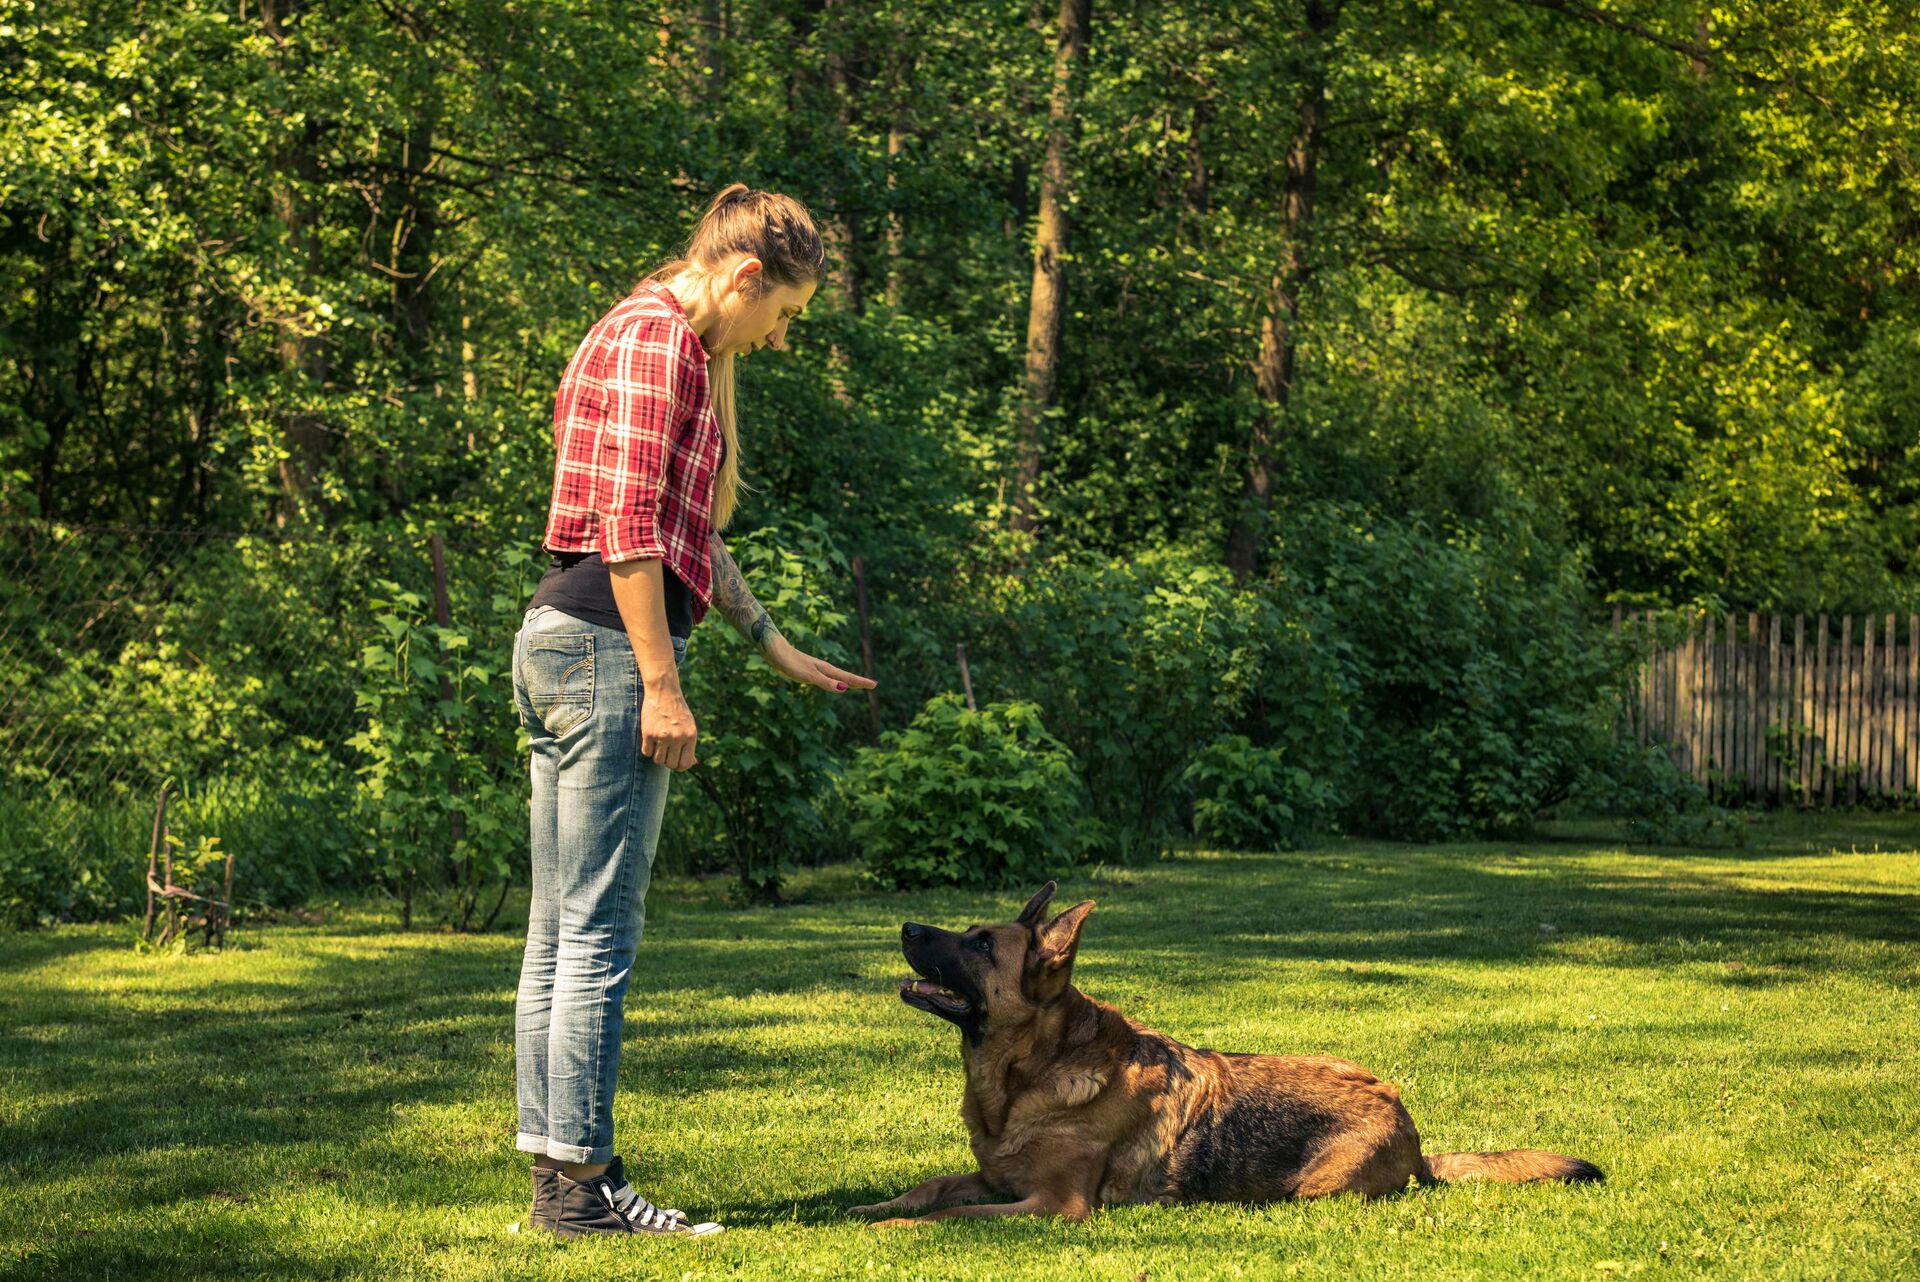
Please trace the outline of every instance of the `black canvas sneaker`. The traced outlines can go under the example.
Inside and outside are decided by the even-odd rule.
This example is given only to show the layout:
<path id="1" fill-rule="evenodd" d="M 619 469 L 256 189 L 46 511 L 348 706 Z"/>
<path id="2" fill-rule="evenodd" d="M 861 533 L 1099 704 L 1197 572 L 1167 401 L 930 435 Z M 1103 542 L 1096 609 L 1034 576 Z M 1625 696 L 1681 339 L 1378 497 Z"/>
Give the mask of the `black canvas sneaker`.
<path id="1" fill-rule="evenodd" d="M 551 1229 L 559 1214 L 560 1194 L 557 1178 L 559 1174 L 557 1168 L 536 1165 L 532 1168 L 532 1200 L 527 1225 L 532 1228 Z M 684 1213 L 676 1208 L 664 1211 L 665 1216 L 685 1219 Z"/>
<path id="2" fill-rule="evenodd" d="M 528 1226 L 537 1229 L 551 1229 L 558 1211 L 559 1194 L 556 1179 L 558 1172 L 552 1168 L 535 1165 L 532 1169 L 532 1200 Z"/>
<path id="3" fill-rule="evenodd" d="M 557 1171 L 551 1171 L 550 1219 L 541 1220 L 539 1178 L 537 1174 L 533 1225 L 569 1239 L 584 1234 L 643 1234 L 661 1236 L 708 1237 L 722 1232 L 724 1227 L 715 1222 L 691 1223 L 680 1210 L 659 1208 L 637 1193 L 625 1179 L 620 1157 L 615 1157 L 603 1174 L 578 1182 Z"/>

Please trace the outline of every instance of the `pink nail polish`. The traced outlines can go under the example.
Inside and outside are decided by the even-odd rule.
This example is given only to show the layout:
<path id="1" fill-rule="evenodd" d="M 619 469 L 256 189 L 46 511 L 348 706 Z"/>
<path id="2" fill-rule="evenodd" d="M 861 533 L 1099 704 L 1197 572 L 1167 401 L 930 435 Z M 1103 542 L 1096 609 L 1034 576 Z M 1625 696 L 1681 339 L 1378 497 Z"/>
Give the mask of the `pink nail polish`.
<path id="1" fill-rule="evenodd" d="M 844 683 L 836 683 L 837 690 L 844 691 L 849 687 Z"/>

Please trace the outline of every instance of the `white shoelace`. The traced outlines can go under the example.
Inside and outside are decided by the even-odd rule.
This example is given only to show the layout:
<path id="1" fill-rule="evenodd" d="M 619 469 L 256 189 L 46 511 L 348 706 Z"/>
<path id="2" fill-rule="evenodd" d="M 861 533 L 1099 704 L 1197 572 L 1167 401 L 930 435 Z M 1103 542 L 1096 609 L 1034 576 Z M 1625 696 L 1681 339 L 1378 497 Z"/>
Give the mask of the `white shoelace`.
<path id="1" fill-rule="evenodd" d="M 603 1181 L 598 1187 L 603 1197 L 613 1209 L 635 1227 L 646 1231 L 661 1232 L 684 1231 L 688 1226 L 685 1216 L 680 1210 L 658 1208 L 635 1191 L 630 1184 L 623 1183 L 618 1189 Z"/>

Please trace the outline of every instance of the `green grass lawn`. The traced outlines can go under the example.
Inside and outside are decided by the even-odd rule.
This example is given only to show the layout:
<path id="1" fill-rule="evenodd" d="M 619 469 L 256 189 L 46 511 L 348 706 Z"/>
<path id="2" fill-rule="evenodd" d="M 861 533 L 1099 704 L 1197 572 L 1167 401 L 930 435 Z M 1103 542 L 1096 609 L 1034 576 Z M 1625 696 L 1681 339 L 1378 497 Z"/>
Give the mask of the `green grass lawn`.
<path id="1" fill-rule="evenodd" d="M 521 943 L 512 927 L 481 937 L 396 932 L 390 916 L 342 909 L 318 924 L 240 929 L 224 954 L 137 954 L 129 927 L 60 928 L 0 939 L 0 1275 L 69 1278 L 1102 1277 L 1917 1276 L 1920 1200 L 1920 823 L 1910 816 L 1774 823 L 1747 850 L 1707 853 L 1629 851 L 1578 828 L 1535 843 L 1427 847 L 1355 842 L 1281 855 L 1193 853 L 1147 867 L 1091 872 L 1063 883 L 1060 902 L 1097 897 L 1075 976 L 1082 989 L 1183 1040 L 1224 1049 L 1346 1055 L 1399 1085 L 1430 1151 L 1538 1145 L 1594 1160 L 1610 1175 L 1600 1187 L 1447 1185 L 1376 1201 L 1106 1209 L 1084 1225 L 1012 1219 L 880 1232 L 841 1215 L 935 1174 L 967 1170 L 956 1033 L 896 1000 L 898 923 L 909 918 L 952 926 L 1011 917 L 1024 895 L 867 893 L 841 868 L 809 874 L 788 908 L 734 911 L 717 883 L 656 885 L 629 1013 L 617 1122 L 636 1185 L 731 1229 L 713 1242 L 554 1242 L 508 1229 L 527 1209 L 526 1161 L 513 1151 L 512 1004 Z"/>

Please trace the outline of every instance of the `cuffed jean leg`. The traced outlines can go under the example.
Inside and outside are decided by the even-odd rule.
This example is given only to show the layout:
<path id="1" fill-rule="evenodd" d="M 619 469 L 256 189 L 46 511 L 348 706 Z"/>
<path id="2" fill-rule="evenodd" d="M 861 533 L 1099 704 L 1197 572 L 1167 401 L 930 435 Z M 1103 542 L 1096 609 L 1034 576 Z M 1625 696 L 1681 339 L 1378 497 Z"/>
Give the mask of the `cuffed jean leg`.
<path id="1" fill-rule="evenodd" d="M 612 1109 L 620 1057 L 624 1001 L 644 923 L 644 904 L 671 772 L 638 755 L 642 687 L 626 633 L 544 609 L 530 612 L 516 642 L 515 697 L 531 740 L 533 890 L 527 943 L 516 1006 L 516 1065 L 519 1112 L 518 1148 L 564 1161 L 601 1164 L 614 1156 Z M 676 662 L 684 656 L 684 641 L 675 640 Z"/>

